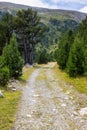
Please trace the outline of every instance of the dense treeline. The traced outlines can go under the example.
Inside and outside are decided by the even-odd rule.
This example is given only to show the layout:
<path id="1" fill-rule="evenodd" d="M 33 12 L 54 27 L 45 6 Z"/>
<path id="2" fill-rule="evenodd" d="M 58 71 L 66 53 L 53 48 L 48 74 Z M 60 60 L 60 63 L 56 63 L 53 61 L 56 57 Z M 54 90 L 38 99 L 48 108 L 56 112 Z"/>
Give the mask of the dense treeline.
<path id="1" fill-rule="evenodd" d="M 58 50 L 56 52 L 56 58 L 59 65 L 61 69 L 65 69 L 66 67 L 67 61 L 69 56 L 69 52 L 72 45 L 74 41 L 74 36 L 72 30 L 68 31 L 68 32 L 63 34 L 58 45 Z"/>
<path id="2" fill-rule="evenodd" d="M 39 45 L 38 43 L 35 49 L 35 51 L 34 62 L 37 63 L 41 64 L 46 63 L 51 61 L 55 61 L 55 56 L 54 56 L 56 48 L 57 48 L 57 44 L 54 44 L 47 47 L 46 46 L 39 43 Z"/>
<path id="3" fill-rule="evenodd" d="M 43 27 L 40 23 L 40 18 L 37 14 L 37 12 L 32 10 L 33 9 L 30 9 L 26 10 L 21 10 L 20 12 L 20 9 L 17 13 L 16 17 L 14 19 L 14 29 L 17 36 L 20 42 L 20 46 L 19 44 L 20 49 L 23 54 L 25 62 L 26 65 L 28 63 L 32 65 L 33 63 L 33 55 L 34 57 L 33 53 L 35 46 L 38 42 L 40 42 L 42 34 L 43 34 L 45 27 Z"/>
<path id="4" fill-rule="evenodd" d="M 74 36 L 72 31 L 70 31 L 62 36 L 58 46 L 58 48 L 55 53 L 55 56 L 60 68 L 66 70 L 69 74 L 70 76 L 75 77 L 78 75 L 87 75 L 87 16 L 86 19 L 82 21 L 81 25 L 80 23 L 80 27 L 78 31 L 78 32 L 74 38 Z"/>
<path id="5" fill-rule="evenodd" d="M 37 12 L 32 10 L 32 9 L 23 10 L 25 9 L 22 10 L 19 10 L 16 14 L 15 16 L 10 15 L 12 14 L 6 13 L 4 14 L 0 20 L 0 54 L 2 54 L 3 47 L 8 44 L 9 44 L 9 41 L 13 32 L 17 35 L 16 36 L 18 42 L 18 46 L 21 53 L 24 59 L 26 65 L 27 63 L 32 64 L 33 64 L 33 53 L 35 45 L 39 42 L 40 42 L 41 38 L 42 35 L 45 29 L 45 27 L 40 24 L 40 18 L 37 13 Z"/>
<path id="6" fill-rule="evenodd" d="M 67 33 L 65 32 L 69 30 L 69 29 L 73 30 L 74 33 L 76 33 L 78 29 L 79 25 L 80 24 L 76 21 L 71 19 L 65 19 L 57 17 L 53 18 L 55 17 L 50 17 L 46 25 L 47 27 L 47 28 L 41 40 L 41 45 L 42 47 L 40 49 L 43 53 L 38 52 L 38 54 L 36 50 L 35 53 L 36 55 L 39 54 L 38 57 L 40 54 L 40 59 L 35 56 L 35 62 L 42 63 L 44 62 L 45 63 L 52 61 L 55 61 L 54 52 L 56 49 L 55 47 L 57 47 L 57 45 L 62 34 L 63 33 Z M 39 47 L 37 44 L 37 50 L 39 50 L 40 45 Z M 46 55 L 48 56 L 45 56 Z"/>
<path id="7" fill-rule="evenodd" d="M 32 64 L 34 58 L 34 61 L 38 63 L 42 63 L 41 56 L 43 59 L 44 57 L 43 62 L 54 61 L 55 59 L 54 55 L 55 47 L 56 46 L 58 42 L 62 32 L 66 32 L 66 30 L 70 29 L 74 30 L 75 33 L 77 29 L 79 25 L 79 24 L 76 20 L 68 19 L 70 18 L 57 17 L 57 15 L 55 12 L 55 17 L 52 17 L 51 14 L 49 18 L 48 15 L 50 14 L 45 15 L 43 19 L 43 15 L 39 13 L 39 17 L 37 14 L 37 12 L 32 10 L 33 9 L 29 9 L 27 10 L 21 10 L 16 13 L 16 11 L 11 11 L 12 15 L 8 13 L 4 12 L 1 13 L 0 18 L 0 55 L 2 52 L 2 48 L 8 43 L 13 31 L 13 29 L 16 34 L 19 49 L 25 61 L 25 64 L 30 63 L 28 64 Z M 45 58 L 44 54 L 48 56 Z M 36 25 L 33 23 L 36 22 Z M 38 41 L 39 43 L 37 46 Z M 37 50 L 41 49 L 40 50 L 40 51 Z M 41 16 L 41 21 L 40 19 Z M 15 19 L 14 17 L 15 15 Z M 29 25 L 28 23 L 29 21 Z M 5 25 L 5 29 L 4 27 Z M 45 33 L 44 31 L 45 29 Z M 9 38 L 8 36 L 9 34 Z M 42 34 L 42 38 L 41 36 Z M 34 56 L 33 54 L 34 52 Z M 2 24 L 3 23 L 5 24 Z M 26 29 L 27 28 L 29 29 Z M 40 44 L 40 47 L 39 45 Z M 42 52 L 44 53 L 41 53 Z M 39 56 L 36 56 L 37 55 Z"/>
<path id="8" fill-rule="evenodd" d="M 10 77 L 15 77 L 15 78 L 21 75 L 22 73 L 22 69 L 23 65 L 28 63 L 32 65 L 33 63 L 33 58 L 34 56 L 34 61 L 40 63 L 46 63 L 51 61 L 55 61 L 55 59 L 56 59 L 59 65 L 60 69 L 66 70 L 69 74 L 71 76 L 83 75 L 87 75 L 87 36 L 86 38 L 87 32 L 87 18 L 83 20 L 81 24 L 78 32 L 75 37 L 75 30 L 70 30 L 65 33 L 62 34 L 57 48 L 56 44 L 57 46 L 58 38 L 57 40 L 55 36 L 55 41 L 52 34 L 49 38 L 46 34 L 49 32 L 49 28 L 40 22 L 40 18 L 37 14 L 37 12 L 32 10 L 33 9 L 29 9 L 27 10 L 19 10 L 15 16 L 13 16 L 9 13 L 5 13 L 0 20 L 0 82 L 4 84 L 8 81 Z M 42 41 L 47 39 L 44 39 L 44 35 L 46 35 L 47 36 L 49 40 L 53 40 L 51 45 L 48 45 L 50 44 L 44 46 Z M 53 24 L 60 25 L 59 21 L 52 19 L 50 19 L 50 23 Z M 56 28 L 57 30 L 56 25 L 54 30 L 54 32 Z M 47 31 L 43 34 L 43 33 L 44 31 Z M 40 42 L 41 40 L 42 44 Z M 46 42 L 48 41 L 43 41 Z M 38 45 L 36 44 L 39 43 Z M 42 38 L 43 35 L 43 39 Z"/>
<path id="9" fill-rule="evenodd" d="M 40 22 L 40 18 L 37 14 L 37 12 L 32 10 L 33 9 L 29 9 L 25 10 L 19 10 L 15 16 L 10 15 L 12 14 L 6 13 L 4 14 L 0 20 L 0 83 L 4 84 L 8 81 L 10 77 L 14 77 L 16 78 L 22 74 L 22 70 L 23 64 L 33 64 L 33 56 L 35 45 L 39 42 L 40 42 L 41 37 L 45 29 L 45 27 L 41 26 Z M 22 56 L 23 58 L 20 57 Z M 20 53 L 19 51 L 20 49 Z"/>
<path id="10" fill-rule="evenodd" d="M 10 39 L 13 31 L 13 23 L 12 25 L 13 21 L 12 23 L 13 19 L 13 16 L 11 14 L 7 13 L 3 14 L 3 15 L 0 19 L 0 56 L 2 53 L 3 47 L 8 44 L 9 44 Z"/>

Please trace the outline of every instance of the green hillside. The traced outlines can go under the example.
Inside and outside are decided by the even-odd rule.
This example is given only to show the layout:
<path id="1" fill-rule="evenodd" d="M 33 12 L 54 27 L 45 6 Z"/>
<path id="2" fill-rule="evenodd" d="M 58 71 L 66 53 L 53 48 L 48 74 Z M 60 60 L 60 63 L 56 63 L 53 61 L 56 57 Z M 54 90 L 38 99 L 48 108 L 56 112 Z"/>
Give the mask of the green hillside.
<path id="1" fill-rule="evenodd" d="M 44 51 L 44 49 L 47 50 L 48 48 L 49 52 L 48 52 L 50 55 L 50 47 L 51 49 L 53 48 L 54 50 L 54 47 L 53 46 L 58 43 L 59 40 L 62 33 L 64 33 L 71 29 L 72 31 L 73 29 L 74 33 L 76 33 L 78 29 L 80 23 L 87 15 L 87 14 L 75 11 L 68 10 L 52 9 L 40 8 L 27 6 L 16 4 L 4 2 L 0 2 L 0 16 L 1 18 L 3 14 L 7 12 L 9 12 L 11 14 L 15 15 L 16 13 L 19 9 L 23 9 L 32 8 L 32 9 L 37 11 L 39 16 L 41 17 L 41 19 L 40 24 L 46 28 L 45 32 L 42 38 L 40 44 L 42 45 L 37 45 L 36 50 L 39 50 L 43 48 Z M 36 52 L 39 53 L 41 52 Z M 50 46 L 51 44 L 51 47 Z"/>
<path id="2" fill-rule="evenodd" d="M 42 43 L 48 44 L 48 45 L 53 43 L 57 43 L 61 34 L 61 32 L 64 32 L 70 29 L 74 30 L 75 31 L 76 31 L 78 27 L 80 22 L 85 18 L 87 14 L 86 14 L 79 12 L 66 10 L 52 9 L 40 8 L 27 6 L 15 4 L 12 3 L 0 2 L 0 12 L 4 12 L 9 11 L 7 12 L 15 14 L 16 11 L 20 9 L 23 9 L 32 8 L 38 12 L 38 14 L 41 18 L 41 23 L 43 23 L 47 28 L 46 33 L 42 41 Z"/>

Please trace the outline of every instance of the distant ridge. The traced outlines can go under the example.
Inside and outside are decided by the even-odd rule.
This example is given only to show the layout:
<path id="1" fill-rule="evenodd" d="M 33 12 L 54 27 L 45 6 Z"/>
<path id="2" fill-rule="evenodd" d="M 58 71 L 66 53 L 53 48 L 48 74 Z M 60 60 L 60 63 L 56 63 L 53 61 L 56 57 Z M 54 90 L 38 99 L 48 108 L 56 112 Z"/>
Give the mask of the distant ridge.
<path id="1" fill-rule="evenodd" d="M 75 19 L 80 21 L 86 17 L 87 15 L 86 13 L 82 13 L 77 11 L 68 10 L 56 9 L 49 9 L 45 8 L 33 7 L 25 5 L 20 4 L 16 4 L 7 2 L 0 2 L 0 10 L 4 11 L 5 9 L 5 11 L 8 10 L 15 10 L 24 9 L 31 8 L 37 11 L 39 12 L 37 13 L 50 13 L 51 16 L 51 12 L 53 14 L 54 13 L 58 13 L 60 15 L 68 17 L 67 16 L 69 17 L 75 18 L 77 18 Z"/>
<path id="2" fill-rule="evenodd" d="M 3 9 L 8 8 L 13 9 L 15 6 L 15 9 L 23 9 L 32 8 L 38 10 L 39 11 L 40 10 L 44 11 L 42 10 L 47 11 L 55 11 L 53 12 L 62 11 L 73 12 L 77 12 L 82 14 L 86 14 L 87 13 L 83 13 L 78 11 L 71 10 L 59 9 L 52 9 L 44 8 L 40 7 L 42 8 L 38 7 L 35 7 L 21 4 L 17 4 L 9 2 L 0 2 L 0 9 Z"/>
<path id="3" fill-rule="evenodd" d="M 58 43 L 58 42 L 60 38 L 62 33 L 64 33 L 68 30 L 73 30 L 75 34 L 78 30 L 79 25 L 83 19 L 87 16 L 87 14 L 76 11 L 69 10 L 55 9 L 49 9 L 45 8 L 33 7 L 25 5 L 11 3 L 5 2 L 0 2 L 0 18 L 2 17 L 4 13 L 9 12 L 11 14 L 15 15 L 17 11 L 21 9 L 25 9 L 32 8 L 32 9 L 37 11 L 39 16 L 41 17 L 40 23 L 42 24 L 40 25 L 46 26 L 47 29 L 41 41 L 42 44 L 47 46 Z"/>

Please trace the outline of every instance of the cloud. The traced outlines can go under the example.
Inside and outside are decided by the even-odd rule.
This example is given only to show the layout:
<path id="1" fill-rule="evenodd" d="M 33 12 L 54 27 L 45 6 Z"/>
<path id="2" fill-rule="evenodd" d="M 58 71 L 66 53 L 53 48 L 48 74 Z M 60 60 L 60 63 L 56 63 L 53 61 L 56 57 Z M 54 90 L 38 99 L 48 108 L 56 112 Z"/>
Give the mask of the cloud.
<path id="1" fill-rule="evenodd" d="M 46 7 L 50 6 L 46 3 L 44 3 L 40 0 L 4 0 L 5 1 L 14 3 L 27 5 L 34 6 L 43 7 L 41 6 L 45 7 L 46 5 Z M 1 2 L 2 0 L 0 0 Z"/>
<path id="2" fill-rule="evenodd" d="M 50 8 L 53 9 L 51 8 L 57 9 L 58 7 L 57 6 L 53 4 L 54 5 L 50 5 L 50 2 L 48 2 L 45 0 L 4 0 L 2 1 L 9 2 L 19 4 L 27 5 L 35 7 L 41 7 L 46 8 Z M 3 0 L 0 0 L 1 1 Z"/>
<path id="3" fill-rule="evenodd" d="M 73 3 L 74 1 L 74 3 L 87 4 L 87 0 L 50 0 L 54 3 L 64 2 L 67 3 Z"/>
<path id="4" fill-rule="evenodd" d="M 80 12 L 87 13 L 87 6 L 83 7 L 83 8 L 79 10 Z"/>
<path id="5" fill-rule="evenodd" d="M 60 9 L 73 10 L 79 10 L 84 7 L 84 4 L 78 3 L 76 3 L 80 1 L 78 0 L 51 0 L 52 3 L 50 4 L 55 5 Z"/>
<path id="6" fill-rule="evenodd" d="M 87 14 L 87 0 L 0 0 L 1 1 L 5 1 L 14 3 L 27 5 L 35 7 L 40 7 L 54 9 L 64 9 L 71 10 L 75 10 L 83 12 L 86 12 Z"/>

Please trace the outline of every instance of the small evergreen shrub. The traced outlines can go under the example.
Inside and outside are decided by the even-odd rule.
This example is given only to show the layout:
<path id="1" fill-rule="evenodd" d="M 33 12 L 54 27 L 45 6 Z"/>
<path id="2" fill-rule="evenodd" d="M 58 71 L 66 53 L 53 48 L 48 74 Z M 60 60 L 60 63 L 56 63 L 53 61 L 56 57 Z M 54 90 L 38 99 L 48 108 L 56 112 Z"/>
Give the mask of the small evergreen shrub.
<path id="1" fill-rule="evenodd" d="M 4 47 L 2 56 L 4 57 L 4 61 L 3 59 L 4 63 L 4 66 L 7 66 L 9 68 L 10 72 L 10 76 L 16 78 L 20 76 L 21 74 L 22 76 L 22 68 L 24 64 L 24 61 L 21 57 L 20 53 L 18 49 L 18 44 L 15 36 L 13 35 L 15 34 L 13 34 L 10 40 L 10 44 Z"/>
<path id="2" fill-rule="evenodd" d="M 0 68 L 0 82 L 3 86 L 4 85 L 9 81 L 10 77 L 10 72 L 8 68 L 6 67 L 2 67 L 4 68 Z"/>

